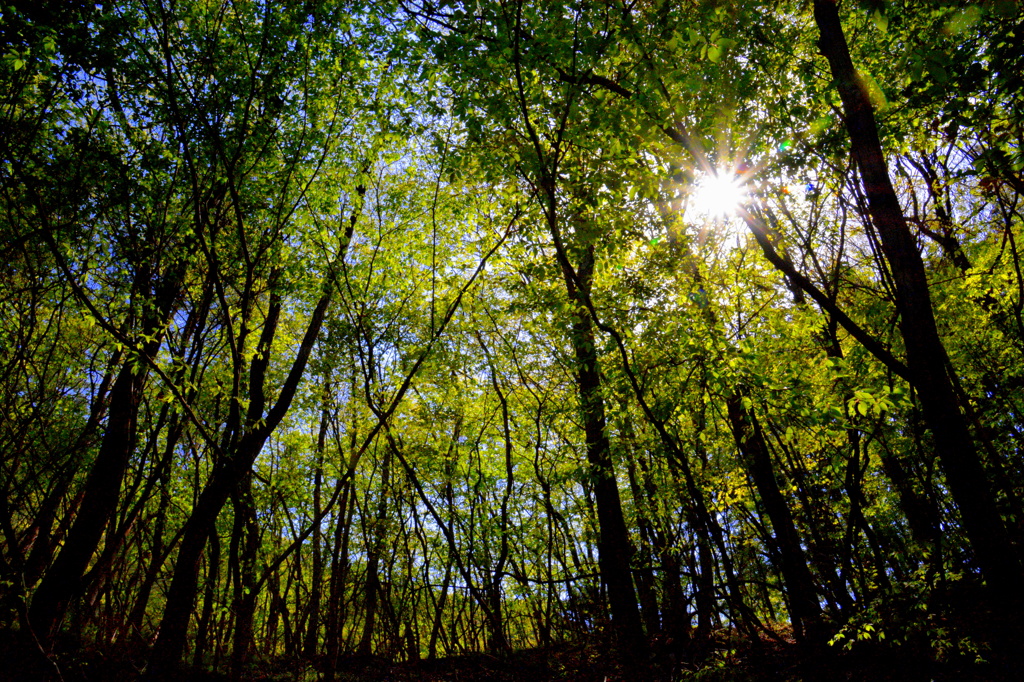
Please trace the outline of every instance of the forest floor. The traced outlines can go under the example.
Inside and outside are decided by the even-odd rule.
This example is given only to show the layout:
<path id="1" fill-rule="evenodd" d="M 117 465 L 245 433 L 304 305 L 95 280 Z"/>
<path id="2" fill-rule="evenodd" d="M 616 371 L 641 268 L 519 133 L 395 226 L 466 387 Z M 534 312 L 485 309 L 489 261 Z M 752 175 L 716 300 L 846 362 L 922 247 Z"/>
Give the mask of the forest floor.
<path id="1" fill-rule="evenodd" d="M 1007 662 L 991 662 L 968 656 L 937 662 L 929 654 L 904 647 L 882 646 L 876 642 L 861 642 L 848 650 L 832 646 L 812 653 L 790 642 L 766 640 L 754 646 L 722 633 L 698 653 L 691 648 L 671 648 L 655 643 L 650 662 L 629 666 L 605 642 L 595 641 L 516 651 L 501 657 L 484 654 L 473 654 L 418 661 L 393 662 L 379 657 L 346 656 L 339 660 L 333 676 L 334 682 L 569 682 L 621 682 L 644 679 L 653 682 L 882 681 L 904 682 L 1015 681 L 1024 679 L 1024 672 Z M 0 680 L 26 680 L 49 679 L 77 682 L 139 679 L 141 660 L 130 652 L 90 648 L 59 655 L 46 670 L 31 662 L 29 652 L 17 646 L 17 636 L 0 632 Z M 311 682 L 328 679 L 322 665 L 288 658 L 255 663 L 242 678 L 195 668 L 183 672 L 180 679 L 201 682 L 219 682 L 237 679 L 265 682 Z"/>

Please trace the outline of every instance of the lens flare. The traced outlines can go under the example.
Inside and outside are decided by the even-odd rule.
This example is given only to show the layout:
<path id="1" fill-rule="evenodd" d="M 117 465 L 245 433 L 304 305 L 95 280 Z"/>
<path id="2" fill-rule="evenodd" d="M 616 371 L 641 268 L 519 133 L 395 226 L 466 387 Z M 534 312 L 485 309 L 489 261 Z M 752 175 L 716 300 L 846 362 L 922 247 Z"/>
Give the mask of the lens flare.
<path id="1" fill-rule="evenodd" d="M 731 171 L 721 170 L 712 173 L 705 173 L 699 176 L 695 183 L 687 205 L 687 213 L 696 217 L 700 216 L 711 219 L 725 218 L 734 216 L 739 208 L 745 203 L 747 196 L 742 180 Z"/>

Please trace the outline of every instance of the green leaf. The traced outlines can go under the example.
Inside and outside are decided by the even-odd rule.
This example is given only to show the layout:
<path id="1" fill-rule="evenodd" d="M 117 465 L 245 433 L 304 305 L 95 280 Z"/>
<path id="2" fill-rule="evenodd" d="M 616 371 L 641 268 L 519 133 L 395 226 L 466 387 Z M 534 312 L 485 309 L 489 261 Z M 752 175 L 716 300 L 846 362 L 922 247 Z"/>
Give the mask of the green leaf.
<path id="1" fill-rule="evenodd" d="M 957 35 L 966 31 L 976 24 L 982 17 L 982 8 L 977 5 L 970 5 L 958 11 L 945 25 L 944 30 L 948 35 Z"/>
<path id="2" fill-rule="evenodd" d="M 872 21 L 877 29 L 884 34 L 887 32 L 889 22 L 888 19 L 883 12 L 879 9 L 872 14 Z"/>
<path id="3" fill-rule="evenodd" d="M 946 70 L 942 65 L 934 61 L 930 60 L 925 63 L 926 67 L 933 79 L 938 83 L 943 84 L 947 82 L 949 78 L 948 72 Z"/>

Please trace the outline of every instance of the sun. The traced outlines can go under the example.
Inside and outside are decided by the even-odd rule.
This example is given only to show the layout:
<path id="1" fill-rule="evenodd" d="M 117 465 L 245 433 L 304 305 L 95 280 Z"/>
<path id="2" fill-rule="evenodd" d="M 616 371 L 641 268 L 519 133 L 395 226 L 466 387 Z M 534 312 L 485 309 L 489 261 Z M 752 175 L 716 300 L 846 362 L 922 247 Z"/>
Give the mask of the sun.
<path id="1" fill-rule="evenodd" d="M 696 219 L 715 220 L 734 217 L 747 200 L 747 193 L 742 178 L 731 170 L 720 169 L 699 174 L 694 183 L 686 205 L 686 216 Z"/>

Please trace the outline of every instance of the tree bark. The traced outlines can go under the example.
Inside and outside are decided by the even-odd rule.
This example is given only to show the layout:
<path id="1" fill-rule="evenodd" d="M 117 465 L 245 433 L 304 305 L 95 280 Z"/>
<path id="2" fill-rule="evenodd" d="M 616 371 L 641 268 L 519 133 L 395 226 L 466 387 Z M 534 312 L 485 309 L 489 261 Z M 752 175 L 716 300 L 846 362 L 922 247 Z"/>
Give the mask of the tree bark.
<path id="1" fill-rule="evenodd" d="M 193 666 L 202 667 L 205 651 L 210 647 L 209 636 L 214 617 L 214 603 L 219 580 L 220 558 L 220 539 L 215 526 L 210 529 L 209 538 L 210 551 L 206 553 L 206 577 L 203 604 L 197 626 L 196 641 L 193 654 Z"/>
<path id="2" fill-rule="evenodd" d="M 312 549 L 312 570 L 311 579 L 312 583 L 307 613 L 308 622 L 302 645 L 304 656 L 308 659 L 315 658 L 318 649 L 323 572 L 323 561 L 321 524 L 317 523 L 314 527 L 311 539 Z M 325 377 L 323 403 L 316 447 L 316 468 L 314 476 L 313 507 L 313 515 L 316 519 L 321 512 L 321 495 L 323 475 L 324 454 L 329 417 L 328 400 L 331 384 L 330 379 Z"/>

